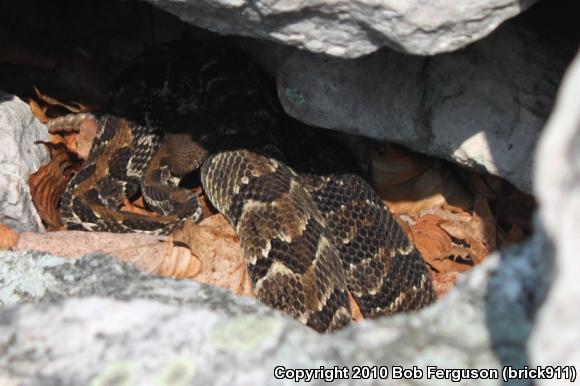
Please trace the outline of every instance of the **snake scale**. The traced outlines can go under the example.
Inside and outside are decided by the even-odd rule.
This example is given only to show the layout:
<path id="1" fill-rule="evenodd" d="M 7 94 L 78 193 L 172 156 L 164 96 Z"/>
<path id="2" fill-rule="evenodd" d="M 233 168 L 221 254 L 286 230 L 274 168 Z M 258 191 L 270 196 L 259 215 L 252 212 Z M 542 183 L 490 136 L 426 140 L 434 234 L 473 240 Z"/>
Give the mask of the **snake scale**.
<path id="1" fill-rule="evenodd" d="M 351 321 L 350 292 L 366 318 L 419 309 L 433 302 L 435 295 L 428 270 L 422 257 L 370 185 L 355 173 L 331 170 L 345 159 L 342 152 L 334 162 L 325 147 L 330 143 L 297 128 L 283 131 L 286 121 L 266 80 L 253 63 L 238 52 L 199 43 L 175 42 L 142 53 L 120 76 L 107 108 L 97 114 L 97 135 L 88 158 L 78 173 L 71 179 L 61 200 L 60 210 L 66 229 L 167 234 L 185 219 L 201 220 L 201 211 L 197 196 L 179 185 L 181 177 L 197 174 L 206 195 L 214 207 L 230 221 L 238 234 L 257 298 L 320 332 L 341 328 Z M 160 215 L 152 217 L 121 211 L 122 200 L 142 194 L 146 206 Z M 54 132 L 75 124 L 75 119 L 67 116 L 51 122 L 48 128 Z M 293 147 L 300 160 L 295 161 L 289 153 Z M 309 139 L 313 150 L 309 152 L 305 143 Z"/>

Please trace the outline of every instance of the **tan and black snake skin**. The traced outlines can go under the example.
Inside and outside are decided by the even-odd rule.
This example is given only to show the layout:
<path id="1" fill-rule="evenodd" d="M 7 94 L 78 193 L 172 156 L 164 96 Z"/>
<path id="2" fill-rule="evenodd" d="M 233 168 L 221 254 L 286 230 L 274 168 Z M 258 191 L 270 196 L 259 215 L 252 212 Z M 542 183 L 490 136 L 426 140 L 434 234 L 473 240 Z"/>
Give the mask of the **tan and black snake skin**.
<path id="1" fill-rule="evenodd" d="M 235 52 L 187 42 L 178 42 L 161 47 L 141 55 L 121 76 L 108 108 L 98 115 L 98 132 L 89 157 L 70 182 L 61 200 L 61 215 L 66 228 L 118 232 L 168 233 L 184 219 L 200 220 L 201 212 L 196 196 L 178 185 L 180 178 L 197 170 L 205 193 L 215 207 L 229 219 L 239 236 L 257 298 L 319 331 L 330 331 L 346 325 L 352 320 L 348 292 L 352 294 L 365 317 L 376 317 L 402 311 L 415 310 L 434 302 L 435 296 L 428 270 L 421 256 L 373 189 L 360 176 L 331 170 L 338 164 L 324 149 L 314 150 L 310 161 L 304 161 L 309 134 L 302 135 L 299 129 L 282 130 L 284 119 L 262 76 L 250 61 Z M 161 216 L 151 217 L 120 211 L 122 200 L 141 193 L 148 208 L 158 212 Z M 71 118 L 65 117 L 50 123 L 50 130 L 55 131 L 71 125 Z M 327 144 L 313 136 L 311 142 L 319 149 Z M 294 151 L 302 160 L 294 161 L 288 153 Z"/>

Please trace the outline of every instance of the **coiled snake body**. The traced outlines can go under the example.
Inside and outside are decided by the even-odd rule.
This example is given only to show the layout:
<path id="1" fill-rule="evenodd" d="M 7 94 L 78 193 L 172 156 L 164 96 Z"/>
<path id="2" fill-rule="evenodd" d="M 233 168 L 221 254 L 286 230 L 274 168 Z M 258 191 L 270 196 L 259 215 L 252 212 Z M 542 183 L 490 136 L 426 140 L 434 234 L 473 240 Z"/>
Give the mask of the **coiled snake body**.
<path id="1" fill-rule="evenodd" d="M 203 188 L 211 203 L 231 222 L 239 236 L 257 298 L 319 331 L 330 331 L 346 325 L 352 320 L 348 292 L 352 295 L 367 318 L 420 308 L 434 301 L 435 296 L 428 270 L 421 256 L 377 195 L 365 181 L 355 174 L 293 169 L 291 156 L 284 153 L 280 122 L 284 119 L 259 72 L 252 63 L 239 54 L 218 48 L 181 42 L 163 46 L 141 55 L 121 76 L 108 108 L 99 115 L 97 136 L 87 160 L 69 183 L 61 201 L 61 212 L 66 228 L 118 232 L 167 233 L 185 219 L 200 220 L 201 210 L 196 195 L 178 186 L 179 178 L 198 169 Z M 149 208 L 161 215 L 152 217 L 120 211 L 122 200 L 140 193 Z M 329 164 L 327 159 L 309 165 Z M 324 150 L 312 156 L 326 157 Z"/>

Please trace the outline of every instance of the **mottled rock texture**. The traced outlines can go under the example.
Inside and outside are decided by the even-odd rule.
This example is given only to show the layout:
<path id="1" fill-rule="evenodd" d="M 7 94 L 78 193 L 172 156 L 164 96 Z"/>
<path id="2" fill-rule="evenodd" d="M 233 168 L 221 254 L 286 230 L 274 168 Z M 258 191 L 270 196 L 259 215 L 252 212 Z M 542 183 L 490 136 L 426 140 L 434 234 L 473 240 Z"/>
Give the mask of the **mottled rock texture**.
<path id="1" fill-rule="evenodd" d="M 535 0 L 445 0 L 435 2 L 418 0 L 334 0 L 167 0 L 146 0 L 151 3 L 178 16 L 182 20 L 218 33 L 248 36 L 273 41 L 332 56 L 351 58 L 371 53 L 384 46 L 408 53 L 428 55 L 456 50 L 489 34 L 503 21 L 516 15 L 531 5 Z"/>
<path id="2" fill-rule="evenodd" d="M 0 315 L 0 379 L 15 385 L 50 385 L 107 384 L 106 380 L 117 376 L 129 385 L 177 384 L 190 385 L 211 385 L 280 384 L 273 376 L 273 367 L 302 368 L 363 365 L 399 366 L 426 365 L 465 368 L 497 368 L 503 363 L 526 363 L 524 343 L 529 330 L 528 303 L 519 303 L 523 291 L 529 291 L 528 284 L 535 281 L 533 270 L 518 271 L 536 246 L 529 246 L 517 251 L 503 264 L 496 255 L 470 273 L 452 293 L 435 306 L 413 315 L 360 323 L 332 335 L 320 335 L 277 312 L 273 311 L 251 299 L 236 297 L 219 289 L 196 283 L 146 276 L 135 269 L 103 255 L 89 255 L 73 263 L 60 258 L 38 253 L 21 254 L 0 252 L 0 301 L 4 307 Z M 508 290 L 503 282 L 491 278 L 499 269 L 511 279 Z M 388 379 L 385 384 L 401 384 L 396 380 Z M 495 347 L 503 350 L 502 355 L 495 353 Z M 351 384 L 348 379 L 337 384 Z M 482 381 L 472 384 L 490 384 Z"/>
<path id="3" fill-rule="evenodd" d="M 556 107 L 542 135 L 536 159 L 534 189 L 541 204 L 533 238 L 522 245 L 497 252 L 460 279 L 456 287 L 440 302 L 418 313 L 358 323 L 331 335 L 321 335 L 252 299 L 236 297 L 220 289 L 197 283 L 148 276 L 108 256 L 95 254 L 73 261 L 40 253 L 0 252 L 0 385 L 291 385 L 295 381 L 274 379 L 274 368 L 350 367 L 360 365 L 424 367 L 498 369 L 505 365 L 521 366 L 580 364 L 578 336 L 580 291 L 578 286 L 580 238 L 580 114 L 577 107 L 580 87 L 580 63 L 578 58 L 566 77 Z M 286 110 L 309 123 L 394 141 L 507 177 L 523 189 L 530 190 L 530 154 L 548 112 L 566 59 L 518 27 L 506 25 L 484 40 L 458 52 L 429 58 L 410 57 L 385 49 L 370 56 L 349 61 L 302 52 L 281 52 L 269 70 L 278 73 L 278 90 Z M 324 10 L 368 6 L 368 1 L 341 2 L 303 1 L 158 1 L 154 2 L 213 25 L 215 31 L 250 34 L 259 27 L 268 39 L 284 40 L 287 33 L 319 21 L 325 26 Z M 2 222 L 13 221 L 19 229 L 37 229 L 39 223 L 27 199 L 18 212 L 5 212 L 5 206 L 26 196 L 25 179 L 47 158 L 43 148 L 31 143 L 44 137 L 44 128 L 33 119 L 25 102 L 0 93 L 1 178 L 17 176 L 8 186 L 0 179 Z M 452 36 L 462 28 L 438 18 L 430 2 L 422 2 L 424 8 L 393 0 L 375 6 L 406 7 L 402 23 L 418 11 L 433 27 L 419 27 L 408 34 L 419 44 L 422 36 L 435 37 L 444 26 L 447 41 L 421 43 L 443 52 L 468 43 Z M 306 48 L 341 56 L 340 44 L 332 42 L 333 30 L 318 29 L 314 23 L 310 34 L 288 43 Z M 464 26 L 476 25 L 474 37 L 487 35 L 486 24 L 501 12 L 528 5 L 505 1 L 498 7 L 491 5 Z M 357 55 L 397 41 L 379 30 L 369 42 L 361 39 Z M 432 384 L 427 378 L 402 381 L 389 377 L 380 384 Z M 358 39 L 356 27 L 376 23 L 374 11 L 366 23 L 342 21 Z M 499 380 L 466 380 L 469 385 L 502 385 Z M 272 34 L 273 26 L 285 19 L 290 21 L 280 34 Z M 485 2 L 463 2 L 466 15 L 473 5 Z M 515 380 L 512 384 L 530 385 L 530 380 Z M 397 40 L 400 50 L 414 51 L 410 48 Z M 287 17 L 298 8 L 300 18 Z M 337 384 L 353 384 L 353 380 L 338 380 Z M 458 16 L 446 10 L 445 17 Z M 355 384 L 375 384 L 370 380 Z"/>
<path id="4" fill-rule="evenodd" d="M 535 173 L 537 182 L 535 189 L 540 205 L 539 213 L 543 231 L 547 234 L 552 259 L 547 261 L 544 269 L 545 275 L 551 279 L 551 283 L 545 304 L 541 309 L 534 329 L 530 347 L 530 353 L 534 364 L 543 366 L 552 364 L 575 365 L 580 372 L 580 307 L 580 286 L 579 282 L 580 268 L 580 135 L 580 55 L 578 55 L 568 71 L 559 94 L 555 110 L 548 123 L 539 145 Z M 542 384 L 558 384 L 556 380 L 538 382 Z"/>
<path id="5" fill-rule="evenodd" d="M 278 93 L 284 109 L 291 115 L 308 124 L 402 144 L 420 152 L 451 160 L 468 167 L 486 171 L 505 178 L 524 191 L 532 192 L 532 174 L 533 154 L 539 135 L 551 108 L 559 82 L 570 57 L 542 40 L 538 33 L 514 25 L 505 25 L 486 38 L 458 52 L 427 58 L 410 56 L 386 49 L 369 56 L 353 60 L 331 58 L 300 51 L 290 54 L 278 70 Z"/>
<path id="6" fill-rule="evenodd" d="M 575 106 L 579 62 L 567 78 L 560 101 L 540 144 L 537 189 L 541 204 L 535 234 L 527 243 L 496 253 L 460 279 L 457 286 L 440 302 L 418 313 L 358 323 L 331 335 L 319 335 L 306 327 L 250 299 L 236 297 L 219 289 L 196 283 L 148 276 L 105 255 L 89 255 L 75 262 L 40 253 L 0 252 L 0 385 L 65 385 L 94 384 L 155 385 L 160 384 L 199 385 L 294 384 L 292 380 L 279 381 L 274 378 L 274 367 L 307 368 L 365 365 L 419 367 L 499 369 L 507 365 L 515 366 L 577 364 L 576 327 L 580 321 L 576 306 L 578 299 L 576 250 L 580 249 L 577 233 L 578 213 L 579 140 L 580 126 Z M 387 378 L 383 384 L 429 384 L 428 378 L 403 381 Z M 469 384 L 502 384 L 501 380 L 469 380 Z M 514 380 L 511 384 L 530 384 L 530 380 Z M 352 380 L 340 380 L 337 384 L 352 384 Z"/>
<path id="7" fill-rule="evenodd" d="M 274 378 L 274 367 L 301 368 L 366 365 L 419 367 L 434 365 L 444 368 L 500 368 L 507 365 L 517 366 L 578 364 L 577 327 L 580 321 L 578 313 L 578 223 L 579 149 L 580 122 L 576 108 L 580 63 L 576 61 L 563 86 L 558 105 L 542 138 L 538 158 L 536 190 L 541 201 L 534 237 L 524 244 L 496 253 L 460 279 L 457 286 L 441 301 L 419 313 L 359 323 L 331 335 L 318 335 L 306 327 L 250 299 L 236 297 L 219 289 L 196 283 L 148 276 L 131 267 L 99 254 L 86 256 L 75 262 L 40 253 L 0 252 L 0 385 L 66 385 L 93 384 L 156 385 L 160 384 L 199 385 L 294 384 L 292 380 L 279 381 Z M 429 384 L 429 379 L 400 381 L 389 377 L 383 384 Z M 502 384 L 499 380 L 470 380 L 469 384 Z M 530 380 L 514 380 L 511 384 L 530 384 Z M 340 380 L 337 384 L 352 384 L 352 380 Z"/>
<path id="8" fill-rule="evenodd" d="M 43 164 L 48 161 L 48 154 L 44 146 L 34 141 L 47 140 L 48 136 L 46 128 L 34 117 L 28 105 L 18 98 L 0 91 L 0 223 L 11 226 L 20 231 L 40 231 L 44 229 L 39 217 L 31 201 L 28 185 L 28 177 L 33 173 Z"/>

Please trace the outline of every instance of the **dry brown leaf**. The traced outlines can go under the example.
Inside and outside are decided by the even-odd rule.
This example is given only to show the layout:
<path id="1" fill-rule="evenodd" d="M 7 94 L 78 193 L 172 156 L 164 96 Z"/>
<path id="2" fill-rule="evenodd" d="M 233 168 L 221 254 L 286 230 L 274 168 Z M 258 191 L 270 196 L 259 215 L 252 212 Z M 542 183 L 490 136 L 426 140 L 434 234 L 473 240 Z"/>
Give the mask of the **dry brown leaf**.
<path id="1" fill-rule="evenodd" d="M 415 244 L 427 262 L 434 269 L 434 285 L 439 296 L 450 288 L 458 274 L 470 269 L 472 265 L 480 262 L 490 252 L 484 241 L 484 227 L 482 218 L 477 215 L 472 216 L 467 213 L 452 213 L 438 208 L 430 210 L 435 213 L 427 214 L 420 218 L 412 228 L 412 232 L 415 237 Z M 478 202 L 481 213 L 486 213 L 485 200 Z"/>
<path id="2" fill-rule="evenodd" d="M 67 150 L 71 153 L 77 156 L 78 152 L 76 138 L 76 133 L 70 133 L 62 135 L 49 134 L 49 141 L 54 144 L 61 144 L 65 145 Z"/>
<path id="3" fill-rule="evenodd" d="M 170 241 L 168 245 L 168 249 L 158 268 L 156 274 L 173 277 L 180 279 L 193 279 L 197 275 L 198 275 L 202 268 L 202 263 L 197 257 L 192 254 L 188 247 L 180 245 L 176 245 L 170 237 Z"/>
<path id="4" fill-rule="evenodd" d="M 205 219 L 199 225 L 191 222 L 186 222 L 183 227 L 173 234 L 173 239 L 176 244 L 182 243 L 188 245 L 193 255 L 201 261 L 201 271 L 195 276 L 195 280 L 225 288 L 239 295 L 253 296 L 252 284 L 247 271 L 247 264 L 242 255 L 239 240 L 234 230 L 226 219 L 221 215 L 214 215 Z"/>
<path id="5" fill-rule="evenodd" d="M 102 232 L 64 231 L 58 231 L 45 234 L 39 234 L 27 232 L 22 233 L 15 248 L 20 251 L 31 250 L 39 251 L 70 258 L 76 258 L 91 253 L 99 252 L 109 254 L 123 261 L 134 264 L 137 268 L 146 273 L 176 277 L 180 279 L 194 277 L 199 271 L 200 262 L 192 256 L 188 249 L 181 246 L 175 246 L 167 236 L 155 236 L 136 233 L 125 234 Z"/>
<path id="6" fill-rule="evenodd" d="M 450 252 L 453 255 L 472 259 L 474 264 L 481 262 L 496 246 L 496 227 L 495 220 L 487 203 L 487 200 L 480 195 L 476 195 L 475 204 L 473 213 L 469 219 L 465 219 L 455 216 L 438 225 L 454 238 L 463 241 L 463 245 Z"/>
<path id="7" fill-rule="evenodd" d="M 432 279 L 434 288 L 437 295 L 439 299 L 450 291 L 454 286 L 457 279 L 461 273 L 459 272 L 450 271 L 448 272 L 432 272 Z"/>
<path id="8" fill-rule="evenodd" d="M 414 235 L 412 231 L 411 227 L 408 222 L 403 219 L 405 218 L 396 214 L 392 214 L 397 222 L 401 227 L 403 231 L 407 236 L 410 240 L 411 242 L 415 243 Z"/>
<path id="9" fill-rule="evenodd" d="M 38 102 L 33 99 L 29 99 L 28 101 L 31 111 L 36 118 L 41 122 L 45 124 L 51 119 L 47 116 L 47 110 L 48 110 L 47 106 L 41 106 Z"/>
<path id="10" fill-rule="evenodd" d="M 14 248 L 17 244 L 19 238 L 19 234 L 15 230 L 8 226 L 0 224 L 0 250 L 9 250 Z"/>
<path id="11" fill-rule="evenodd" d="M 363 320 L 364 318 L 358 304 L 350 292 L 348 293 L 351 310 L 352 320 L 357 321 Z"/>
<path id="12" fill-rule="evenodd" d="M 73 113 L 85 112 L 88 111 L 88 107 L 80 103 L 74 102 L 67 103 L 50 96 L 43 93 L 36 87 L 34 87 L 34 92 L 38 99 L 42 101 L 46 104 L 52 106 L 60 106 Z"/>
<path id="13" fill-rule="evenodd" d="M 78 156 L 79 153 L 77 145 L 76 134 L 67 134 L 62 137 L 62 143 L 66 146 L 68 151 Z M 83 159 L 81 158 L 79 157 L 79 159 Z"/>
<path id="14" fill-rule="evenodd" d="M 60 116 L 68 114 L 72 112 L 75 113 L 86 111 L 90 108 L 94 108 L 74 102 L 70 103 L 64 103 L 39 91 L 38 87 L 33 87 L 35 92 L 35 97 L 27 99 L 32 112 L 42 123 L 48 123 L 50 120 Z"/>
<path id="15" fill-rule="evenodd" d="M 164 264 L 164 260 L 171 259 L 173 264 L 178 264 L 181 262 L 172 260 L 171 251 L 171 244 L 166 237 L 140 234 L 116 234 L 97 232 L 90 232 L 99 235 L 103 242 L 107 242 L 110 244 L 101 246 L 95 245 L 97 251 L 109 254 L 122 261 L 134 264 L 138 269 L 146 273 L 154 275 L 161 275 L 161 268 Z M 187 276 L 187 272 L 183 272 L 179 270 L 175 270 L 176 274 L 171 276 L 182 278 Z M 186 260 L 185 267 L 189 266 L 189 255 L 179 256 Z M 121 237 L 116 237 L 110 235 L 118 235 Z M 179 277 L 177 273 L 184 275 Z"/>
<path id="16" fill-rule="evenodd" d="M 426 209 L 436 207 L 440 207 L 446 204 L 444 197 L 439 194 L 438 194 L 421 199 L 418 199 L 413 201 L 409 200 L 385 200 L 386 204 L 391 211 L 393 213 L 401 215 L 407 215 L 411 217 L 416 218 L 418 213 Z"/>
<path id="17" fill-rule="evenodd" d="M 387 145 L 370 154 L 373 185 L 392 212 L 412 224 L 410 233 L 405 229 L 434 271 L 434 284 L 439 294 L 448 290 L 459 273 L 482 261 L 489 253 L 504 243 L 522 240 L 527 230 L 529 235 L 529 215 L 534 204 L 532 199 L 527 197 L 501 178 L 473 173 L 457 174 L 468 176 L 467 191 L 464 187 L 464 180 L 459 180 L 446 165 L 443 161 L 420 155 L 416 155 L 394 146 Z"/>
<path id="18" fill-rule="evenodd" d="M 470 213 L 462 211 L 463 212 L 453 212 L 448 210 L 444 207 L 437 207 L 435 208 L 431 208 L 423 210 L 419 214 L 419 219 L 426 216 L 430 215 L 434 215 L 448 221 L 461 222 L 467 222 L 471 221 L 472 217 Z"/>
<path id="19" fill-rule="evenodd" d="M 31 194 L 32 200 L 41 218 L 46 223 L 48 230 L 56 230 L 61 229 L 63 225 L 57 210 L 60 198 L 66 187 L 66 185 L 72 176 L 79 168 L 79 163 L 74 156 L 69 153 L 63 144 L 54 144 L 47 142 L 39 142 L 46 146 L 49 152 L 51 160 L 47 164 L 42 166 L 38 171 L 31 175 L 28 182 Z"/>
<path id="20" fill-rule="evenodd" d="M 419 212 L 428 208 L 445 206 L 450 210 L 456 212 L 469 210 L 473 204 L 473 199 L 471 195 L 461 187 L 461 186 L 449 172 L 443 170 L 439 162 L 436 162 L 432 167 L 416 178 L 400 186 L 392 191 L 391 195 L 385 197 L 393 208 L 398 212 L 405 213 L 411 216 L 416 217 Z"/>
<path id="21" fill-rule="evenodd" d="M 462 185 L 450 171 L 445 168 L 445 163 L 425 156 L 415 155 L 395 147 L 386 146 L 371 155 L 371 173 L 374 186 L 396 217 L 403 216 L 412 225 L 410 232 L 404 221 L 399 221 L 405 231 L 414 242 L 434 272 L 434 285 L 438 294 L 445 293 L 453 284 L 458 274 L 470 268 L 473 263 L 481 260 L 488 253 L 480 240 L 484 228 L 488 231 L 490 224 L 483 225 L 489 217 L 484 207 L 480 208 L 481 215 L 475 217 L 467 211 L 473 210 L 474 202 L 473 195 L 464 189 Z M 471 225 L 462 235 L 455 231 L 467 224 Z"/>
<path id="22" fill-rule="evenodd" d="M 421 218 L 412 228 L 412 232 L 417 248 L 428 262 L 433 265 L 437 265 L 437 261 L 445 259 L 454 245 L 449 234 L 438 225 L 445 220 L 435 215 L 429 215 Z"/>
<path id="23" fill-rule="evenodd" d="M 196 257 L 192 255 L 189 249 L 183 246 L 174 244 L 172 239 L 158 237 L 157 243 L 154 239 L 150 244 L 137 245 L 122 249 L 118 248 L 108 252 L 123 261 L 133 263 L 141 270 L 147 273 L 157 275 L 173 277 L 179 279 L 190 279 L 194 277 L 199 273 L 201 266 L 201 262 Z"/>
<path id="24" fill-rule="evenodd" d="M 532 196 L 517 190 L 514 186 L 498 177 L 489 175 L 483 175 L 472 173 L 469 177 L 469 187 L 474 193 L 487 199 L 495 221 L 495 227 L 497 236 L 496 247 L 511 243 L 520 241 L 531 234 L 532 230 L 532 214 L 537 204 Z M 515 226 L 523 233 L 511 240 L 504 237 Z"/>

